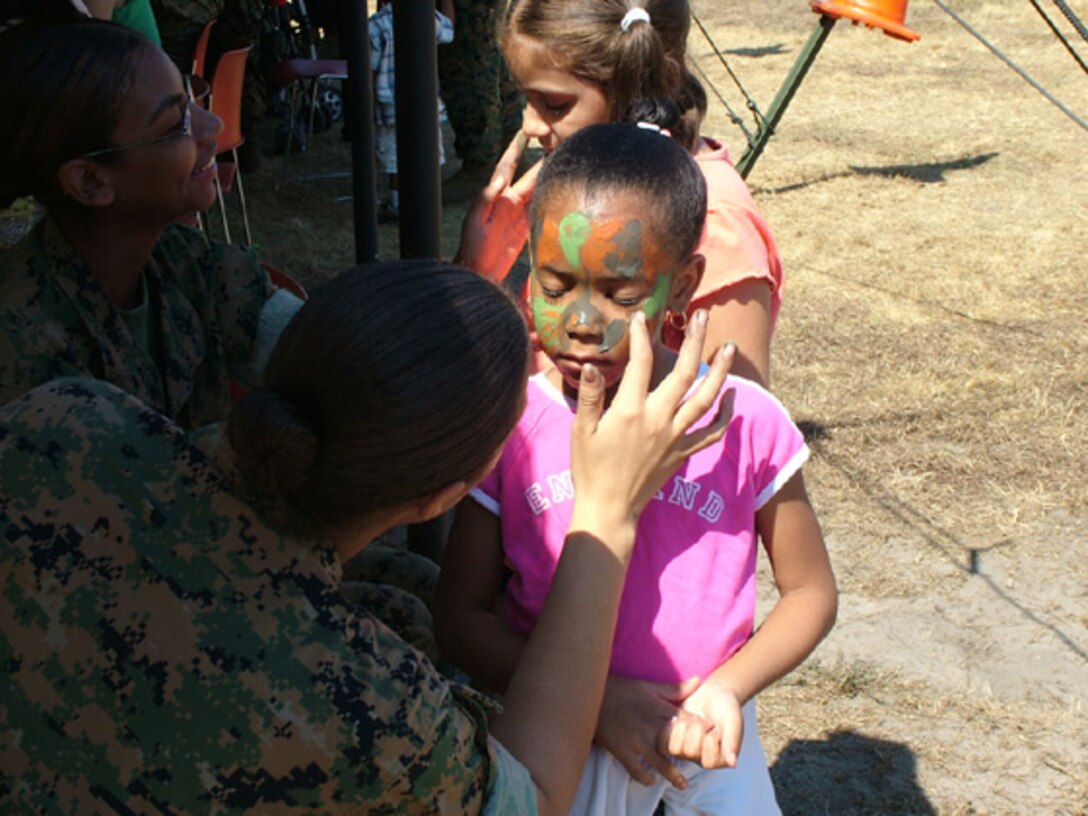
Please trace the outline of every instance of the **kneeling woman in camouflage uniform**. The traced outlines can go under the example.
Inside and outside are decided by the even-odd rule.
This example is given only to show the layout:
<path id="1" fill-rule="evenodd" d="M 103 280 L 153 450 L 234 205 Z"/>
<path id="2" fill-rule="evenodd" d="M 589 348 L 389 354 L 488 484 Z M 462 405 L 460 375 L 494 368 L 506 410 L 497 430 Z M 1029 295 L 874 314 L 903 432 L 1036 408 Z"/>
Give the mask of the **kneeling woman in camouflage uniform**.
<path id="1" fill-rule="evenodd" d="M 210 243 L 201 232 L 174 223 L 214 202 L 216 139 L 223 123 L 193 99 L 195 85 L 180 75 L 164 52 L 136 32 L 108 22 L 86 19 L 70 22 L 20 23 L 0 35 L 0 206 L 29 193 L 45 207 L 46 217 L 19 244 L 0 253 L 0 404 L 45 381 L 62 376 L 86 376 L 106 380 L 189 429 L 225 418 L 231 378 L 248 384 L 259 380 L 262 356 L 299 302 L 286 293 L 276 292 L 254 254 L 244 248 Z"/>
<path id="2" fill-rule="evenodd" d="M 1 812 L 566 814 L 588 752 L 602 695 L 617 607 L 639 512 L 686 455 L 721 438 L 727 416 L 689 438 L 686 428 L 715 402 L 727 372 L 718 362 L 683 405 L 697 372 L 706 316 L 694 319 L 676 371 L 652 394 L 646 395 L 652 361 L 644 320 L 631 323 L 631 363 L 606 416 L 602 376 L 586 365 L 572 441 L 572 472 L 577 491 L 572 524 L 549 599 L 497 716 L 470 690 L 450 683 L 420 654 L 339 592 L 340 565 L 388 525 L 425 520 L 451 507 L 494 463 L 523 406 L 530 343 L 518 309 L 498 287 L 459 267 L 429 262 L 394 262 L 351 270 L 318 289 L 290 323 L 269 360 L 266 387 L 253 391 L 232 411 L 226 434 L 189 435 L 167 418 L 100 380 L 64 379 L 40 387 L 0 409 L 0 760 L 10 784 L 0 785 Z M 274 532 L 284 514 L 295 523 L 292 537 Z"/>

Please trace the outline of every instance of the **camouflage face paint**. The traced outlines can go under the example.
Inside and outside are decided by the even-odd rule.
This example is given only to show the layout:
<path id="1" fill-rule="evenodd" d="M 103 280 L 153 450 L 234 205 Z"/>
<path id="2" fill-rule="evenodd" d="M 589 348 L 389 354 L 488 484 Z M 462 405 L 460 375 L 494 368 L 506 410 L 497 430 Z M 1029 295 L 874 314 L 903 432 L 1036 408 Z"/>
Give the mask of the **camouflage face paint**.
<path id="1" fill-rule="evenodd" d="M 628 320 L 614 320 L 609 323 L 604 332 L 602 342 L 598 348 L 598 352 L 605 353 L 622 341 L 626 334 L 628 324 Z"/>
<path id="2" fill-rule="evenodd" d="M 569 267 L 575 271 L 580 271 L 582 266 L 581 255 L 581 250 L 591 232 L 592 226 L 589 216 L 582 212 L 576 211 L 570 213 L 563 218 L 559 226 L 559 242 Z"/>
<path id="3" fill-rule="evenodd" d="M 572 335 L 582 326 L 600 334 L 599 353 L 606 353 L 621 343 L 627 335 L 628 319 L 609 319 L 593 302 L 593 275 L 607 272 L 626 281 L 646 278 L 653 290 L 641 307 L 648 318 L 654 318 L 664 310 L 674 278 L 669 274 L 657 274 L 657 270 L 668 268 L 669 260 L 664 252 L 645 231 L 640 219 L 628 217 L 594 217 L 585 211 L 572 210 L 558 221 L 546 217 L 533 226 L 534 268 L 567 268 L 579 278 L 577 297 L 561 310 L 545 296 L 533 296 L 532 304 L 534 324 L 541 343 L 547 353 L 569 350 Z M 578 196 L 576 205 L 583 202 Z"/>
<path id="4" fill-rule="evenodd" d="M 642 229 L 640 221 L 630 221 L 612 238 L 616 250 L 605 255 L 604 263 L 607 268 L 626 279 L 631 279 L 642 273 L 643 269 L 642 246 Z"/>
<path id="5" fill-rule="evenodd" d="M 532 309 L 534 328 L 545 352 L 549 354 L 554 354 L 569 347 L 569 339 L 561 327 L 563 316 L 563 310 L 541 294 L 535 294 L 532 299 Z M 561 244 L 561 227 L 553 218 L 544 217 L 535 228 L 532 250 L 533 271 L 534 279 L 539 268 L 561 266 L 565 257 Z"/>
<path id="6" fill-rule="evenodd" d="M 559 331 L 562 314 L 560 310 L 541 296 L 535 296 L 532 300 L 533 321 L 537 336 L 545 352 L 551 354 L 563 349 L 569 344 L 565 334 Z"/>
<path id="7" fill-rule="evenodd" d="M 650 297 L 645 302 L 643 306 L 643 311 L 648 319 L 652 319 L 662 312 L 665 306 L 672 287 L 673 274 L 659 274 L 654 283 L 654 287 Z"/>

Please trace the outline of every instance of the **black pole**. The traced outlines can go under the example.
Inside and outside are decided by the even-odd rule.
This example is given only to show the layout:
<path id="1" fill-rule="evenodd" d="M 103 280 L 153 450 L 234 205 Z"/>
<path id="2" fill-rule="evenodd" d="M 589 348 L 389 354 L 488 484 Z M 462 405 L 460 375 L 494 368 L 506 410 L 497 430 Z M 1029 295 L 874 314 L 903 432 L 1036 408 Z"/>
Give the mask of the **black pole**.
<path id="1" fill-rule="evenodd" d="M 398 177 L 400 194 L 399 221 L 400 254 L 402 258 L 441 259 L 441 210 L 437 99 L 438 92 L 435 11 L 433 0 L 393 0 L 395 72 L 395 105 Z M 442 517 L 425 522 L 409 525 L 407 529 L 407 546 L 412 551 L 440 562 L 446 535 Z"/>
<path id="2" fill-rule="evenodd" d="M 434 3 L 429 0 L 394 0 L 395 106 L 400 204 L 399 231 L 402 258 L 441 258 L 441 209 L 439 155 L 439 129 L 437 107 L 437 59 Z"/>
<path id="3" fill-rule="evenodd" d="M 347 105 L 346 109 L 351 145 L 353 212 L 356 263 L 365 263 L 378 259 L 378 234 L 376 206 L 376 172 L 374 158 L 375 142 L 367 6 L 363 0 L 347 0 L 342 18 L 348 25 L 342 28 L 342 37 L 347 37 L 351 45 L 347 54 L 349 80 L 346 84 Z"/>

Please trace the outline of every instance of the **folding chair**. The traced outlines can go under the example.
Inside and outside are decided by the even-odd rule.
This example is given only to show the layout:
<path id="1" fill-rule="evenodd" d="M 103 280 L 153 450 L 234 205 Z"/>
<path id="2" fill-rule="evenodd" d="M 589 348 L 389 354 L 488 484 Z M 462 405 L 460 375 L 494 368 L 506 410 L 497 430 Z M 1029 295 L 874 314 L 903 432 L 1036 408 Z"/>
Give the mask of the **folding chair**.
<path id="1" fill-rule="evenodd" d="M 278 88 L 290 87 L 290 102 L 286 146 L 284 154 L 283 178 L 288 179 L 288 161 L 294 136 L 294 124 L 299 110 L 298 101 L 300 92 L 309 92 L 310 102 L 306 142 L 298 145 L 303 158 L 298 179 L 339 177 L 351 175 L 347 173 L 328 174 L 320 176 L 308 176 L 304 175 L 305 155 L 313 139 L 315 115 L 318 103 L 321 83 L 326 80 L 346 80 L 348 76 L 347 60 L 293 58 L 282 61 L 272 73 L 272 82 Z"/>
<path id="2" fill-rule="evenodd" d="M 216 22 L 216 19 L 212 19 L 204 26 L 194 49 L 193 59 L 191 69 L 192 74 L 206 79 L 206 60 L 211 31 Z"/>
<path id="3" fill-rule="evenodd" d="M 215 186 L 223 224 L 225 240 L 229 243 L 231 239 L 224 194 L 232 189 L 236 183 L 247 244 L 252 244 L 252 240 L 241 173 L 238 164 L 237 148 L 243 144 L 245 139 L 241 131 L 241 108 L 246 61 L 252 45 L 248 44 L 226 52 L 218 60 L 211 82 L 211 93 L 209 101 L 209 110 L 221 118 L 224 126 L 219 137 L 217 159 L 229 152 L 234 161 L 219 163 Z"/>

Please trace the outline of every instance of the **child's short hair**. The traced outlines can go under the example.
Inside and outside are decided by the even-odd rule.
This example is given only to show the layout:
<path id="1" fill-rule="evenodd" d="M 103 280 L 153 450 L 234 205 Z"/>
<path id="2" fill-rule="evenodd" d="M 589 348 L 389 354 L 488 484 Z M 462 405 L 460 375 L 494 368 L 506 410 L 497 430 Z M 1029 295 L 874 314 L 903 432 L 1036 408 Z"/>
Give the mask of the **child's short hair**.
<path id="1" fill-rule="evenodd" d="M 679 120 L 679 110 L 668 100 L 644 100 L 633 105 L 628 112 L 629 122 L 595 125 L 582 129 L 561 144 L 545 161 L 537 181 L 530 210 L 531 247 L 534 251 L 544 209 L 552 195 L 561 190 L 577 189 L 588 199 L 622 190 L 640 193 L 657 220 L 655 236 L 675 257 L 685 259 L 693 253 L 702 236 L 707 206 L 706 183 L 703 174 L 688 151 L 669 135 L 669 127 Z"/>

